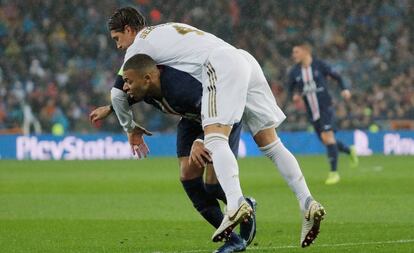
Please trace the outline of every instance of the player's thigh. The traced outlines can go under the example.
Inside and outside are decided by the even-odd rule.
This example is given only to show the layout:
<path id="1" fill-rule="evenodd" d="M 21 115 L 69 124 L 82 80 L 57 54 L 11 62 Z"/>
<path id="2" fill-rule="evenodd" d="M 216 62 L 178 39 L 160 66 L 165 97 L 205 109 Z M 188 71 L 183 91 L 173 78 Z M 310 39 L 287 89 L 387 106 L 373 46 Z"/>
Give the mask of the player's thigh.
<path id="1" fill-rule="evenodd" d="M 203 67 L 202 78 L 203 92 L 202 99 L 201 114 L 203 129 L 207 126 L 215 124 L 228 125 L 230 126 L 240 121 L 242 116 L 246 101 L 248 82 L 250 75 L 250 67 L 248 63 L 236 49 L 229 48 L 217 49 L 213 50 Z"/>
<path id="2" fill-rule="evenodd" d="M 201 127 L 200 123 L 186 119 L 182 118 L 178 124 L 177 129 L 177 156 L 179 160 L 180 174 L 180 180 L 189 180 L 203 175 L 204 168 L 197 168 L 193 162 L 190 166 L 189 157 L 191 152 L 191 148 L 194 140 L 203 135 L 203 131 Z"/>
<path id="3" fill-rule="evenodd" d="M 252 69 L 251 77 L 249 84 L 245 110 L 244 112 L 243 119 L 249 130 L 254 137 L 259 131 L 266 129 L 275 128 L 281 124 L 286 117 L 277 104 L 272 92 L 260 66 L 257 62 L 251 55 L 244 51 L 243 52 L 244 56 L 249 62 Z"/>
<path id="4" fill-rule="evenodd" d="M 336 143 L 335 136 L 335 112 L 333 107 L 329 107 L 322 111 L 321 112 L 321 116 L 319 120 L 318 121 L 318 132 L 320 133 L 320 137 L 322 141 L 325 145 L 334 144 Z"/>
<path id="5" fill-rule="evenodd" d="M 177 132 L 176 147 L 177 157 L 185 157 L 190 155 L 192 145 L 195 140 L 203 136 L 203 130 L 200 123 L 193 121 L 188 119 L 182 118 L 179 122 L 177 126 Z"/>
<path id="6" fill-rule="evenodd" d="M 332 131 L 335 132 L 336 126 L 335 120 L 336 121 L 335 115 L 335 111 L 334 107 L 331 106 L 320 111 L 320 119 L 316 122 L 318 122 L 318 127 L 320 132 L 328 131 Z"/>

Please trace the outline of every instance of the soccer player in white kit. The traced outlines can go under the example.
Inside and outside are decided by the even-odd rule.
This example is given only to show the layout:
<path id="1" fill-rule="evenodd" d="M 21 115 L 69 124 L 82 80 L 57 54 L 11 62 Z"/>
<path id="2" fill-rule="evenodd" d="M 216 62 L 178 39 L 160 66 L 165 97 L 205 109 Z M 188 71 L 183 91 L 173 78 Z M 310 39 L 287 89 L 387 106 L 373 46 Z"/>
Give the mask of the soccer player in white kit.
<path id="1" fill-rule="evenodd" d="M 227 201 L 227 210 L 222 223 L 212 237 L 213 242 L 224 240 L 236 226 L 252 212 L 251 208 L 244 199 L 240 185 L 238 164 L 228 144 L 228 137 L 233 125 L 243 119 L 260 149 L 276 166 L 298 199 L 301 210 L 304 215 L 300 242 L 302 247 L 309 246 L 314 240 L 319 232 L 320 223 L 325 213 L 324 208 L 312 198 L 296 159 L 285 147 L 277 135 L 275 129 L 286 117 L 277 105 L 259 64 L 248 52 L 236 48 L 215 36 L 188 25 L 179 23 L 168 23 L 155 26 L 142 27 L 136 34 L 128 28 L 128 23 L 132 21 L 125 18 L 125 24 L 122 30 L 111 30 L 111 37 L 116 41 L 118 48 L 125 46 L 128 47 L 123 63 L 136 54 L 146 54 L 153 58 L 157 64 L 168 66 L 190 74 L 202 83 L 203 92 L 201 110 L 202 125 L 204 130 L 204 145 L 210 151 L 216 175 L 226 195 Z M 112 89 L 111 94 L 112 104 L 120 121 L 121 125 L 140 129 L 130 117 L 119 117 L 124 113 L 129 113 L 128 99 L 127 94 L 117 89 Z M 132 145 L 134 141 L 142 139 L 143 132 L 133 131 L 128 134 Z M 125 45 L 124 33 L 130 33 L 136 37 L 130 45 Z"/>

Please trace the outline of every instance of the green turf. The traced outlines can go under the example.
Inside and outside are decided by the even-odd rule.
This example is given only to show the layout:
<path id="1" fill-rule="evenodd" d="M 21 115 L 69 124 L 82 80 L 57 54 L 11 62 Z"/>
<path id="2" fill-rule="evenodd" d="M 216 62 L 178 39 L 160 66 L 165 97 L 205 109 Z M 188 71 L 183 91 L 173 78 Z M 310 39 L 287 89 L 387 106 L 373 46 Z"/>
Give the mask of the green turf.
<path id="1" fill-rule="evenodd" d="M 54 161 L 45 162 L 35 161 L 0 161 L 0 253 L 32 253 L 37 252 L 78 253 L 175 252 L 211 252 L 220 245 L 209 241 L 213 230 L 198 214 L 191 205 L 178 180 L 178 162 L 171 158 L 138 161 Z M 326 187 L 323 182 L 329 171 L 325 156 L 313 157 L 298 157 L 314 197 L 324 204 L 328 213 L 319 238 L 313 246 L 305 250 L 298 247 L 301 223 L 301 219 L 295 198 L 270 162 L 263 158 L 240 159 L 242 185 L 245 194 L 254 196 L 259 203 L 257 215 L 258 230 L 256 239 L 249 251 L 260 252 L 414 252 L 414 157 L 393 157 L 375 156 L 361 159 L 360 169 L 348 169 L 346 157 L 341 157 L 340 168 L 342 178 L 340 184 Z"/>

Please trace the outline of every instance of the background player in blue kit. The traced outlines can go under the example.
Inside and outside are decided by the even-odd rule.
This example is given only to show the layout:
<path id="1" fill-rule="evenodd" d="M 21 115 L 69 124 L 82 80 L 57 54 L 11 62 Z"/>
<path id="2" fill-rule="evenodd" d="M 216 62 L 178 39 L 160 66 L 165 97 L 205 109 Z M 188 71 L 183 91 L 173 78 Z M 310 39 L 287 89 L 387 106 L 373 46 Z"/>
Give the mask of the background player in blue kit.
<path id="1" fill-rule="evenodd" d="M 204 147 L 202 140 L 204 135 L 201 125 L 200 113 L 201 107 L 201 84 L 194 78 L 190 75 L 186 73 L 167 66 L 158 66 L 160 73 L 161 94 L 144 96 L 143 101 L 152 105 L 164 113 L 177 115 L 182 117 L 177 126 L 177 156 L 180 162 L 181 171 L 180 180 L 188 196 L 199 213 L 211 224 L 217 228 L 223 219 L 223 215 L 216 199 L 222 200 L 226 204 L 226 196 L 214 176 L 213 170 L 209 167 L 206 177 L 210 179 L 204 184 L 202 177 L 204 172 L 205 161 L 210 159 L 208 152 Z M 241 239 L 237 234 L 233 233 L 230 238 L 217 252 L 225 253 L 243 250 L 254 239 L 256 227 L 254 214 L 248 221 L 241 224 L 240 231 Z M 237 158 L 241 128 L 241 123 L 234 125 L 229 139 L 229 143 L 233 153 Z M 91 113 L 91 120 L 94 122 L 98 120 L 106 118 L 111 112 L 110 105 L 98 108 Z M 245 199 L 255 208 L 255 200 L 250 197 Z M 141 101 L 131 98 L 130 102 L 134 103 Z M 192 158 L 190 165 L 189 162 L 190 153 Z M 208 167 L 213 166 L 209 162 Z"/>
<path id="2" fill-rule="evenodd" d="M 352 168 L 358 166 L 358 158 L 354 147 L 349 147 L 335 138 L 335 110 L 332 103 L 332 99 L 327 87 L 327 78 L 328 76 L 336 80 L 339 84 L 341 89 L 341 95 L 347 102 L 350 98 L 351 94 L 340 75 L 336 72 L 325 62 L 312 57 L 312 49 L 310 45 L 306 43 L 299 43 L 293 47 L 292 55 L 296 65 L 290 70 L 288 83 L 289 92 L 296 103 L 302 97 L 305 103 L 309 119 L 313 126 L 319 138 L 326 147 L 331 170 L 325 183 L 329 185 L 338 183 L 340 179 L 339 173 L 337 171 L 338 155 L 338 151 L 343 152 L 350 155 Z"/>

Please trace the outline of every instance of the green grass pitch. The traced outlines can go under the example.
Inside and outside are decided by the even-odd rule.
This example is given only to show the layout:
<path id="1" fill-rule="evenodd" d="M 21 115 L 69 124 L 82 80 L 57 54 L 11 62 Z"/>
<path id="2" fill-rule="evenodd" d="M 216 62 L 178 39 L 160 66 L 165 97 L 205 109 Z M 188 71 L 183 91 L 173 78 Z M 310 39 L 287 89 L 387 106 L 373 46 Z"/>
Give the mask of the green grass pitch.
<path id="1" fill-rule="evenodd" d="M 221 245 L 210 241 L 213 230 L 194 209 L 185 194 L 179 181 L 178 162 L 173 158 L 152 158 L 141 161 L 0 161 L 0 253 L 90 253 L 185 252 L 189 253 L 211 252 Z M 305 250 L 299 247 L 301 220 L 296 199 L 271 163 L 263 158 L 240 159 L 241 181 L 245 195 L 253 196 L 258 200 L 257 221 L 257 237 L 248 251 L 259 252 L 414 252 L 414 157 L 403 156 L 397 157 L 374 156 L 361 159 L 359 169 L 349 169 L 346 157 L 341 157 L 340 163 L 341 181 L 338 185 L 326 186 L 324 182 L 328 172 L 328 165 L 325 156 L 302 156 L 298 158 L 312 193 L 326 208 L 327 215 L 315 244 Z"/>

